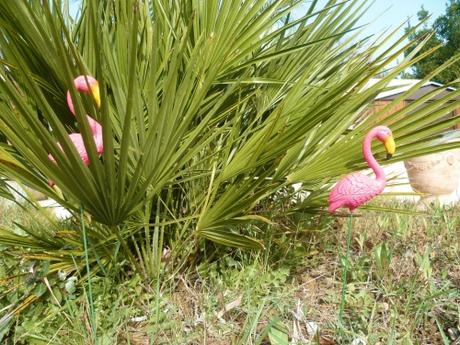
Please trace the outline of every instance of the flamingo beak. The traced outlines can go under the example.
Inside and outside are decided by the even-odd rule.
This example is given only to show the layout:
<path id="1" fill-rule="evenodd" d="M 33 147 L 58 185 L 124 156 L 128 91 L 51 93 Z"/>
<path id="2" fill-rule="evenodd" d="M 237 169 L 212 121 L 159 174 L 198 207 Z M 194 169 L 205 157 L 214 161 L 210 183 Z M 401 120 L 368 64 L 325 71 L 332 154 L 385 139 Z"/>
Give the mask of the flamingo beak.
<path id="1" fill-rule="evenodd" d="M 98 83 L 94 83 L 96 84 L 91 85 L 91 93 L 98 108 L 100 107 L 100 102 L 101 104 L 100 97 L 100 91 Z"/>
<path id="2" fill-rule="evenodd" d="M 392 136 L 388 136 L 384 141 L 384 145 L 387 152 L 387 159 L 389 159 L 394 155 L 396 146 L 394 139 Z"/>

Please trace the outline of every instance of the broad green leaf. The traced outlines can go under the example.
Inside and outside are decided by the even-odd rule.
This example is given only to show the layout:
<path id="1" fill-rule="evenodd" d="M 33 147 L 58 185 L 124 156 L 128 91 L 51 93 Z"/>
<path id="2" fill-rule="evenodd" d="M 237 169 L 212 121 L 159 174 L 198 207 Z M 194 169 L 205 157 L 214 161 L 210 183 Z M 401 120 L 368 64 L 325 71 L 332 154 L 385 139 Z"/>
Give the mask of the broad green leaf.
<path id="1" fill-rule="evenodd" d="M 251 249 L 258 249 L 256 250 L 264 249 L 264 246 L 261 241 L 255 239 L 248 236 L 242 235 L 232 231 L 229 229 L 218 228 L 216 229 L 201 230 L 197 232 L 197 235 L 204 238 L 220 244 L 232 247 Z"/>

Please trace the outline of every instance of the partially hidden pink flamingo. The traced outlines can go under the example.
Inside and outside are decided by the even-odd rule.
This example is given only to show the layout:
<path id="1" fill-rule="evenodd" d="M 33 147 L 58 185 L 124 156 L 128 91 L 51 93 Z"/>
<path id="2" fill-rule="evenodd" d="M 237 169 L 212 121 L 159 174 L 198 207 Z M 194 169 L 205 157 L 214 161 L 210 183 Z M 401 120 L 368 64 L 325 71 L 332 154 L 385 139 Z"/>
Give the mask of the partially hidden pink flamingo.
<path id="1" fill-rule="evenodd" d="M 387 153 L 387 158 L 389 158 L 395 153 L 395 144 L 391 130 L 387 127 L 383 126 L 377 126 L 368 132 L 362 144 L 362 150 L 364 158 L 368 165 L 375 172 L 376 180 L 360 173 L 353 173 L 342 178 L 334 187 L 330 193 L 329 198 L 329 206 L 328 210 L 331 214 L 337 209 L 343 207 L 348 208 L 351 212 L 381 193 L 384 189 L 386 185 L 386 177 L 384 171 L 380 166 L 374 157 L 371 150 L 371 143 L 374 138 L 384 143 Z"/>
<path id="2" fill-rule="evenodd" d="M 74 85 L 77 91 L 91 94 L 97 106 L 100 107 L 100 95 L 98 82 L 94 77 L 81 75 L 74 79 Z M 88 115 L 87 118 L 95 144 L 97 152 L 100 156 L 103 152 L 103 146 L 102 127 L 98 122 Z M 69 136 L 84 164 L 89 166 L 90 161 L 81 133 L 71 133 Z M 74 105 L 69 91 L 67 93 L 67 103 L 71 112 L 75 115 Z M 55 162 L 53 155 L 49 154 L 49 159 L 54 162 Z M 62 149 L 61 145 L 58 142 L 58 146 Z"/>

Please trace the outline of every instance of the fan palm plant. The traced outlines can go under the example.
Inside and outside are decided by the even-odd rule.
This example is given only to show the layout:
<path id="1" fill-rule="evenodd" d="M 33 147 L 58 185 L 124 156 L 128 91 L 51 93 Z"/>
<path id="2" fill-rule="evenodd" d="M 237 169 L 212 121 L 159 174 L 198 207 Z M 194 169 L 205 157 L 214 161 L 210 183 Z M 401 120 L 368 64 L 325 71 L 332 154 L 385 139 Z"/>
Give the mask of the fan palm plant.
<path id="1" fill-rule="evenodd" d="M 438 120 L 460 105 L 457 100 L 460 90 L 442 94 L 447 85 L 389 116 L 387 111 L 423 84 L 423 80 L 379 112 L 363 117 L 369 104 L 391 79 L 432 51 L 417 55 L 424 41 L 418 43 L 403 61 L 393 65 L 410 44 L 404 41 L 408 34 L 393 41 L 396 31 L 377 40 L 364 36 L 365 29 L 356 26 L 367 5 L 366 0 L 329 1 L 321 8 L 316 0 L 306 4 L 302 0 L 180 1 L 157 0 L 82 1 L 77 16 L 68 15 L 66 1 L 0 1 L 0 130 L 6 139 L 0 148 L 0 170 L 3 178 L 12 179 L 48 195 L 73 212 L 76 221 L 66 235 L 52 228 L 38 234 L 30 229 L 27 236 L 20 236 L 10 229 L 1 229 L 0 242 L 13 247 L 31 248 L 23 255 L 51 261 L 50 272 L 61 270 L 71 271 L 83 265 L 85 227 L 91 248 L 87 253 L 89 266 L 104 269 L 126 259 L 145 277 L 156 277 L 166 242 L 170 250 L 184 250 L 204 239 L 239 248 L 263 248 L 264 242 L 241 231 L 241 224 L 272 221 L 265 214 L 254 210 L 268 196 L 276 204 L 276 194 L 299 182 L 307 195 L 295 208 L 315 214 L 323 211 L 330 186 L 343 174 L 364 168 L 360 152 L 360 143 L 364 133 L 379 123 L 392 127 L 399 149 L 394 161 L 460 146 L 457 133 L 439 134 L 459 120 L 453 118 Z M 100 83 L 101 107 L 97 108 L 91 98 L 75 91 L 72 80 L 79 75 L 93 75 Z M 104 154 L 99 158 L 86 119 L 86 112 L 98 120 L 103 128 Z M 76 131 L 81 131 L 91 164 L 84 165 L 67 135 Z M 74 102 L 76 117 L 72 116 L 65 102 L 68 89 Z M 386 76 L 370 87 L 368 81 L 385 69 Z M 426 79 L 459 60 L 455 56 Z M 56 188 L 49 187 L 48 180 L 56 181 Z M 378 158 L 382 153 L 381 148 L 374 148 Z"/>

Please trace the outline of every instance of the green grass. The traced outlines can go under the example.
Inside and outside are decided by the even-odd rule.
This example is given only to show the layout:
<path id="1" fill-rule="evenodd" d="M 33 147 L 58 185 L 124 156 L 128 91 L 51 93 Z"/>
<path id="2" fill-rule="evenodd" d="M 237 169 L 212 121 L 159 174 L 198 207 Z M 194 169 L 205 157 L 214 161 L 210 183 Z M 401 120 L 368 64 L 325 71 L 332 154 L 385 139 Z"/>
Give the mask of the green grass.
<path id="1" fill-rule="evenodd" d="M 192 264 L 180 273 L 163 273 L 159 295 L 153 282 L 151 287 L 145 286 L 136 275 L 121 286 L 113 283 L 114 277 L 92 277 L 93 306 L 89 307 L 83 284 L 77 281 L 74 292 L 58 279 L 52 283 L 60 305 L 52 297 L 36 302 L 11 324 L 6 344 L 92 344 L 96 338 L 96 344 L 284 344 L 288 340 L 295 344 L 349 344 L 361 338 L 372 344 L 451 344 L 460 326 L 460 261 L 459 238 L 460 207 L 449 209 L 436 208 L 428 215 L 380 214 L 364 211 L 353 218 L 353 228 L 346 280 L 346 292 L 343 310 L 343 322 L 339 322 L 342 288 L 342 277 L 346 239 L 346 218 L 321 218 L 305 223 L 300 215 L 267 229 L 267 238 L 271 243 L 264 252 L 239 251 L 218 247 L 220 259 L 203 256 L 198 265 Z M 95 313 L 95 328 L 90 318 L 92 307 Z M 169 261 L 164 254 L 163 267 Z M 410 204 L 398 207 L 414 208 Z M 3 296 L 1 307 L 7 304 Z M 312 335 L 315 326 L 319 331 Z"/>

